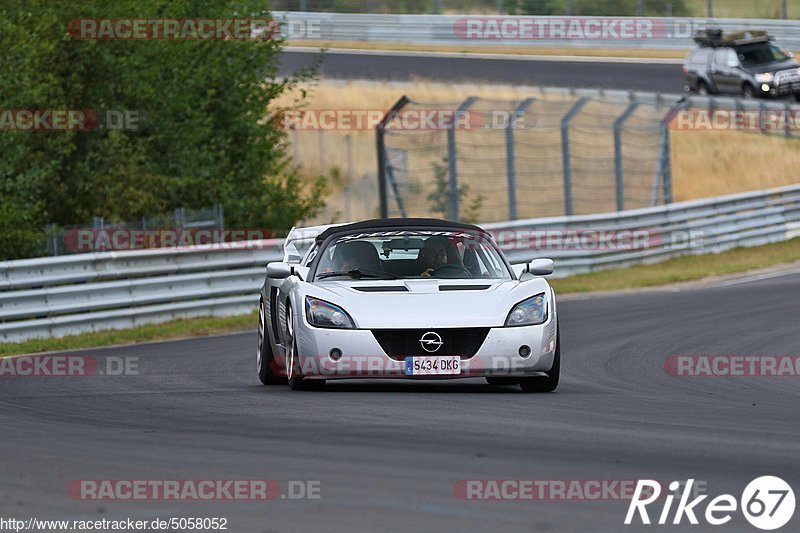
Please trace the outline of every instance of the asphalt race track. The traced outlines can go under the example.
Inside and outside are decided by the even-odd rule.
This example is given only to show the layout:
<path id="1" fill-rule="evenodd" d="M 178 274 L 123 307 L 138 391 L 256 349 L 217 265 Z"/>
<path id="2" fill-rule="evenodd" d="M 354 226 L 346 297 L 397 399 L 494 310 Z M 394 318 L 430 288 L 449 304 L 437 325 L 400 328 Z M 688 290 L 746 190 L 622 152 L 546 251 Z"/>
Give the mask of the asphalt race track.
<path id="1" fill-rule="evenodd" d="M 752 478 L 774 474 L 796 484 L 800 465 L 800 389 L 797 377 L 671 377 L 662 367 L 671 354 L 740 354 L 796 355 L 800 349 L 797 294 L 800 289 L 800 274 L 724 286 L 564 300 L 559 306 L 563 352 L 562 385 L 555 394 L 526 395 L 516 387 L 491 387 L 478 380 L 463 382 L 344 382 L 329 384 L 323 392 L 292 392 L 285 386 L 263 387 L 256 381 L 253 333 L 81 352 L 94 357 L 138 357 L 139 374 L 122 377 L 12 378 L 0 380 L 2 516 L 84 519 L 119 518 L 228 517 L 230 531 L 445 531 L 653 531 L 654 526 L 623 527 L 626 501 L 463 501 L 453 495 L 454 482 L 471 479 L 608 480 L 702 480 L 711 496 L 729 492 L 737 497 Z M 259 479 L 321 481 L 321 500 L 240 502 L 114 502 L 73 500 L 66 493 L 68 481 L 78 479 Z M 727 527 L 694 526 L 693 531 L 752 530 L 738 511 Z M 798 516 L 784 529 L 797 531 Z M 650 512 L 656 521 L 661 506 Z"/>
<path id="2" fill-rule="evenodd" d="M 335 51 L 327 51 L 319 72 L 323 77 L 337 79 L 365 79 L 403 81 L 414 79 L 427 79 L 454 83 L 483 81 L 493 83 L 564 87 L 594 88 L 673 93 L 683 93 L 684 82 L 680 64 L 649 62 L 616 62 L 529 60 L 457 58 L 450 57 L 382 56 L 378 53 L 364 54 L 352 54 Z M 311 64 L 319 54 L 305 52 L 283 52 L 280 75 L 287 75 Z"/>

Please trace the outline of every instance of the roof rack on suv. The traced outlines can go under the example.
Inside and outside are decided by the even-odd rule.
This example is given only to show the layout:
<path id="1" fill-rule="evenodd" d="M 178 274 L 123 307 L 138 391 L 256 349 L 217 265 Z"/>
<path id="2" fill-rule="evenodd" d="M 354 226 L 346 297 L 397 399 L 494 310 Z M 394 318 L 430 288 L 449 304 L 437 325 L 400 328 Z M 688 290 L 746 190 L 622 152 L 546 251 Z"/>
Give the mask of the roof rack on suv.
<path id="1" fill-rule="evenodd" d="M 761 30 L 743 30 L 729 33 L 725 33 L 719 28 L 708 28 L 704 30 L 699 30 L 695 33 L 694 40 L 698 45 L 709 47 L 715 47 L 736 46 L 768 42 L 773 40 L 773 37 L 769 35 L 767 31 Z"/>

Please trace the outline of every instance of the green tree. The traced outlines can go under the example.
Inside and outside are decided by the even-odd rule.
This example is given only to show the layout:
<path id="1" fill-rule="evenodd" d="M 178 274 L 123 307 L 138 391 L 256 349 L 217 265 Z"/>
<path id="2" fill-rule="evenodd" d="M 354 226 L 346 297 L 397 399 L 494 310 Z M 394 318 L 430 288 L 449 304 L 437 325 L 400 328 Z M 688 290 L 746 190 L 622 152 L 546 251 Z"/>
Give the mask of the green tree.
<path id="1" fill-rule="evenodd" d="M 0 109 L 94 109 L 102 117 L 109 109 L 138 113 L 138 128 L 130 131 L 111 130 L 52 132 L 0 131 L 0 258 L 38 255 L 43 226 L 50 222 L 65 225 L 85 222 L 100 214 L 110 219 L 131 218 L 181 207 L 200 208 L 219 202 L 225 206 L 228 227 L 288 228 L 301 218 L 312 216 L 320 208 L 325 184 L 320 180 L 305 188 L 287 156 L 285 134 L 274 121 L 263 120 L 273 99 L 313 74 L 308 70 L 286 79 L 278 79 L 278 56 L 282 43 L 279 39 L 241 40 L 77 40 L 66 31 L 69 21 L 81 18 L 268 18 L 259 0 L 221 0 L 213 3 L 197 0 L 127 0 L 74 3 L 43 0 L 4 0 L 0 8 Z"/>
<path id="2" fill-rule="evenodd" d="M 450 211 L 450 202 L 453 196 L 453 191 L 449 183 L 447 157 L 444 157 L 442 163 L 433 163 L 434 181 L 434 189 L 427 196 L 431 212 L 438 214 L 441 218 L 448 218 Z M 481 193 L 472 198 L 469 197 L 469 186 L 461 183 L 458 187 L 457 195 L 460 209 L 460 221 L 467 223 L 478 223 L 480 211 L 485 203 L 485 198 Z"/>

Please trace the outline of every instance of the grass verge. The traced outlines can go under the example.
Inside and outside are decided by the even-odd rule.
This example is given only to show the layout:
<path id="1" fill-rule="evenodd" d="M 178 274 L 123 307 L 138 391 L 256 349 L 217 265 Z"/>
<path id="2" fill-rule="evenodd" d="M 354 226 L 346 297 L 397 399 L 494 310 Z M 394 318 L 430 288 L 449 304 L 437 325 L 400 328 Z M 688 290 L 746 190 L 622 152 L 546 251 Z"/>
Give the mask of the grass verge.
<path id="1" fill-rule="evenodd" d="M 527 55 L 532 56 L 591 57 L 633 58 L 650 59 L 684 59 L 689 49 L 668 50 L 648 49 L 608 48 L 508 45 L 496 46 L 483 44 L 467 45 L 445 45 L 429 44 L 421 45 L 385 42 L 343 41 L 324 42 L 308 40 L 295 40 L 285 43 L 289 46 L 315 48 L 369 50 L 377 50 L 425 52 L 466 53 Z"/>
<path id="2" fill-rule="evenodd" d="M 144 325 L 135 328 L 103 331 L 56 338 L 34 339 L 18 343 L 0 344 L 0 357 L 19 354 L 82 349 L 115 345 L 132 344 L 154 341 L 215 334 L 254 329 L 257 323 L 257 311 L 250 314 L 225 317 L 205 317 L 175 320 L 159 324 Z"/>
<path id="3" fill-rule="evenodd" d="M 747 248 L 739 248 L 719 253 L 677 257 L 657 264 L 632 266 L 628 268 L 615 269 L 551 280 L 552 285 L 558 293 L 573 293 L 627 289 L 658 286 L 672 283 L 698 280 L 704 278 L 732 274 L 789 263 L 800 260 L 800 237 L 783 242 Z"/>
<path id="4" fill-rule="evenodd" d="M 784 242 L 748 248 L 739 248 L 721 253 L 679 257 L 657 264 L 636 266 L 550 280 L 558 294 L 579 293 L 649 287 L 736 273 L 788 263 L 800 260 L 800 237 Z M 115 330 L 58 338 L 29 340 L 21 343 L 0 344 L 0 357 L 12 355 L 65 350 L 70 350 L 180 338 L 255 329 L 258 314 L 254 313 L 230 317 L 217 317 L 186 319 L 122 330 Z"/>

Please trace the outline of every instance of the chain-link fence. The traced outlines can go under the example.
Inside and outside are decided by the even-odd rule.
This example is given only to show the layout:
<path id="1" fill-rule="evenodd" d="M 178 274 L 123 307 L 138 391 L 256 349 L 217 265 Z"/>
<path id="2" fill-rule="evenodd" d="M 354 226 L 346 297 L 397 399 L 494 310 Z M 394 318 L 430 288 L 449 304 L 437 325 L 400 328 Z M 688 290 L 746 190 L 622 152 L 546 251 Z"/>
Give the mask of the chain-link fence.
<path id="1" fill-rule="evenodd" d="M 284 11 L 333 12 L 343 13 L 412 14 L 462 13 L 479 14 L 593 16 L 715 17 L 720 18 L 797 18 L 800 14 L 800 0 L 606 0 L 602 2 L 595 0 L 269 0 L 268 5 L 271 10 Z"/>
<path id="2" fill-rule="evenodd" d="M 518 101 L 471 98 L 458 102 L 435 104 L 401 100 L 380 136 L 384 152 L 385 214 L 391 216 L 433 216 L 465 221 L 486 222 L 548 216 L 597 213 L 663 204 L 671 201 L 671 183 L 668 128 L 663 119 L 670 106 L 564 92 L 560 94 L 543 94 Z M 432 126 L 408 128 L 411 123 Z"/>
<path id="3" fill-rule="evenodd" d="M 92 223 L 66 226 L 50 225 L 46 228 L 47 237 L 46 254 L 52 256 L 77 253 L 109 251 L 114 250 L 175 246 L 181 244 L 178 240 L 181 230 L 205 230 L 218 233 L 224 231 L 224 207 L 218 204 L 208 209 L 196 209 L 177 208 L 173 212 L 147 216 L 138 219 L 118 222 L 108 222 L 102 217 L 95 217 Z"/>

